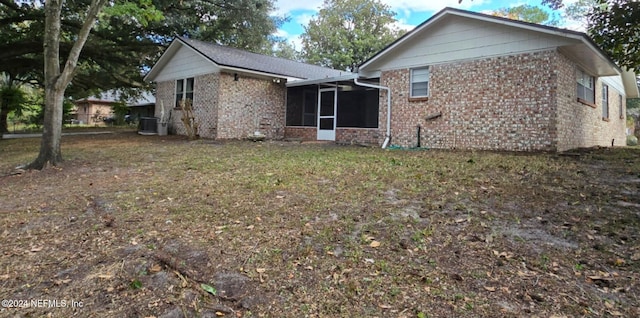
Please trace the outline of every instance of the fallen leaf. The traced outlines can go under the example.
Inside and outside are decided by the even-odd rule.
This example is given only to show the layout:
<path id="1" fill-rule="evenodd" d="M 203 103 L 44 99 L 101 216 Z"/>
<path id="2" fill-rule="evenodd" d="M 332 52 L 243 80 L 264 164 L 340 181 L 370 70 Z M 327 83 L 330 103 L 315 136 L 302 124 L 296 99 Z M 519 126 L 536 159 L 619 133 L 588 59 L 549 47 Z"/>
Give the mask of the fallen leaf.
<path id="1" fill-rule="evenodd" d="M 67 284 L 67 283 L 71 282 L 71 279 L 65 279 L 61 280 L 54 280 L 54 284 L 57 285 Z"/>
<path id="2" fill-rule="evenodd" d="M 382 304 L 378 305 L 380 307 L 378 308 L 385 309 L 389 309 L 392 307 L 389 305 Z"/>
<path id="3" fill-rule="evenodd" d="M 97 275 L 98 278 L 103 279 L 112 279 L 113 277 L 113 275 L 109 274 L 101 274 Z"/>
<path id="4" fill-rule="evenodd" d="M 215 312 L 216 316 L 225 316 L 225 313 L 218 311 Z"/>
<path id="5" fill-rule="evenodd" d="M 311 266 L 306 266 L 305 269 L 308 270 L 313 270 L 313 267 Z"/>
<path id="6" fill-rule="evenodd" d="M 485 286 L 484 285 L 484 289 L 490 292 L 492 292 L 496 291 L 496 288 L 495 287 Z"/>
<path id="7" fill-rule="evenodd" d="M 375 248 L 380 246 L 382 244 L 378 241 L 374 241 L 376 240 L 373 241 L 370 243 L 370 247 Z"/>
<path id="8" fill-rule="evenodd" d="M 162 268 L 160 265 L 156 264 L 155 264 L 149 268 L 150 272 L 159 272 L 163 269 Z"/>
<path id="9" fill-rule="evenodd" d="M 202 285 L 201 283 L 201 288 L 205 291 L 215 296 L 217 292 L 215 288 L 209 285 L 203 283 Z"/>
<path id="10" fill-rule="evenodd" d="M 458 223 L 462 223 L 467 221 L 467 219 L 465 218 L 458 218 L 460 219 L 456 219 L 455 222 Z"/>
<path id="11" fill-rule="evenodd" d="M 254 225 L 250 225 L 246 227 L 246 229 L 251 230 L 254 228 Z"/>
<path id="12" fill-rule="evenodd" d="M 262 273 L 266 272 L 266 268 L 256 268 L 256 272 L 261 273 Z"/>
<path id="13" fill-rule="evenodd" d="M 32 247 L 30 251 L 33 252 L 38 252 L 42 250 L 44 248 L 41 246 L 39 247 Z"/>
<path id="14" fill-rule="evenodd" d="M 5 280 L 9 279 L 9 275 L 7 274 L 3 274 L 5 275 L 0 275 L 0 280 Z"/>

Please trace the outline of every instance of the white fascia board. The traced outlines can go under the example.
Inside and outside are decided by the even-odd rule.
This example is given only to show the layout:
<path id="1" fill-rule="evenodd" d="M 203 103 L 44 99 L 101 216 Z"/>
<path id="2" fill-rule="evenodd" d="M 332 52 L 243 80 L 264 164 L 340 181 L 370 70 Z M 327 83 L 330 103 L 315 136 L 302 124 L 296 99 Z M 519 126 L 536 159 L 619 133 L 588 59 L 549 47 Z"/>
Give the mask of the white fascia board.
<path id="1" fill-rule="evenodd" d="M 352 80 L 358 77 L 358 74 L 353 73 L 351 74 L 334 77 L 330 77 L 326 78 L 316 79 L 300 80 L 291 82 L 287 82 L 286 87 L 293 87 L 311 85 L 336 82 L 341 81 L 347 81 Z"/>
<path id="2" fill-rule="evenodd" d="M 216 65 L 222 69 L 220 70 L 229 73 L 248 74 L 252 76 L 264 78 L 275 78 L 291 80 L 304 80 L 300 78 L 290 77 L 285 75 L 263 72 L 247 69 L 235 67 Z"/>
<path id="3" fill-rule="evenodd" d="M 623 84 L 625 89 L 626 97 L 629 98 L 640 98 L 640 90 L 637 83 L 637 78 L 636 80 L 637 75 L 634 70 L 624 70 L 621 74 Z"/>
<path id="4" fill-rule="evenodd" d="M 505 20 L 495 17 L 476 14 L 472 12 L 462 12 L 455 10 L 445 9 L 438 15 L 433 17 L 418 28 L 413 30 L 403 38 L 393 43 L 382 51 L 376 56 L 361 66 L 360 69 L 366 69 L 367 66 L 385 56 L 391 51 L 415 37 L 431 26 L 449 15 L 464 17 L 496 24 L 499 24 L 552 35 L 562 37 L 578 40 L 587 46 L 590 50 L 617 70 L 621 69 L 616 65 L 598 48 L 590 41 L 586 39 L 584 34 L 577 33 L 576 31 L 553 29 L 555 28 L 527 24 L 523 22 Z M 365 70 L 365 72 L 374 72 L 380 70 Z"/>
<path id="5" fill-rule="evenodd" d="M 151 69 L 143 79 L 145 81 L 154 81 L 159 72 L 160 72 L 177 52 L 181 46 L 183 46 L 182 42 L 176 37 L 171 43 L 167 49 L 163 53 L 159 59 L 153 66 Z"/>

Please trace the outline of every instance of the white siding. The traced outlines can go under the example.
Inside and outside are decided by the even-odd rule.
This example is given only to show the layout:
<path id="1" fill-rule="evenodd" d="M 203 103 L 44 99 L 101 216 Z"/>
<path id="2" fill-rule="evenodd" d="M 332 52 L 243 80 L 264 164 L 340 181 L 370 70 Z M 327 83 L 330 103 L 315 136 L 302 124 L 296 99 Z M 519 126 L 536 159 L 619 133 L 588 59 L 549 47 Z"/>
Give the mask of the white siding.
<path id="1" fill-rule="evenodd" d="M 212 62 L 206 59 L 188 47 L 181 46 L 175 54 L 167 63 L 154 80 L 158 82 L 173 80 L 184 78 L 193 77 L 206 74 L 219 72 L 219 68 Z"/>
<path id="2" fill-rule="evenodd" d="M 620 76 L 609 76 L 607 77 L 601 77 L 602 82 L 612 88 L 616 90 L 618 94 L 626 95 L 622 79 Z"/>
<path id="3" fill-rule="evenodd" d="M 501 24 L 482 21 L 456 16 L 451 16 L 435 23 L 394 49 L 390 53 L 371 64 L 363 71 L 369 73 L 373 72 L 452 62 L 457 61 L 516 54 L 520 53 L 546 50 L 560 46 L 579 43 L 579 41 L 514 27 Z"/>

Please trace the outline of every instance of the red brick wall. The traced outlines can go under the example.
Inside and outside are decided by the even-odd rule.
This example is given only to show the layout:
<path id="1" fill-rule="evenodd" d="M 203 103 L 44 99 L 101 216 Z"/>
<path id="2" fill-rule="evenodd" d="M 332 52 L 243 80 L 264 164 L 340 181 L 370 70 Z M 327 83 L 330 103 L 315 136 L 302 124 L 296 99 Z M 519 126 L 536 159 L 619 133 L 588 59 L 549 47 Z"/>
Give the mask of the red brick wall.
<path id="1" fill-rule="evenodd" d="M 555 146 L 555 114 L 556 76 L 553 66 L 559 55 L 556 51 L 541 52 L 430 66 L 429 98 L 425 101 L 413 101 L 409 100 L 410 70 L 405 69 L 383 72 L 380 83 L 392 89 L 392 145 L 415 146 L 417 142 L 416 126 L 421 125 L 421 145 L 434 148 L 488 149 L 503 150 L 552 150 Z M 386 107 L 382 93 L 380 98 L 381 104 L 380 128 L 386 128 Z M 426 121 L 426 117 L 440 113 L 438 118 Z"/>
<path id="2" fill-rule="evenodd" d="M 357 144 L 369 144 L 374 145 L 381 144 L 381 138 L 383 138 L 383 134 L 381 134 L 379 129 L 375 128 L 336 128 L 336 141 Z"/>
<path id="3" fill-rule="evenodd" d="M 566 93 L 558 95 L 558 143 L 557 150 L 562 151 L 574 148 L 598 146 L 611 146 L 611 141 L 615 139 L 615 146 L 626 146 L 625 119 L 626 105 L 623 97 L 623 113 L 622 119 L 619 112 L 620 94 L 613 87 L 609 87 L 609 121 L 602 120 L 602 81 L 597 79 L 595 90 L 595 108 L 577 101 L 576 74 L 577 66 L 566 57 L 560 56 L 557 66 L 558 80 L 558 90 Z"/>
<path id="4" fill-rule="evenodd" d="M 317 140 L 317 127 L 300 127 L 286 126 L 285 129 L 285 138 L 290 139 L 300 139 L 304 141 Z"/>
<path id="5" fill-rule="evenodd" d="M 238 81 L 234 81 L 233 74 L 220 73 L 220 85 L 218 117 L 218 133 L 217 138 L 226 139 L 244 138 L 258 130 L 270 139 L 280 139 L 284 137 L 285 111 L 285 100 L 286 88 L 283 83 L 275 83 L 269 79 L 259 79 L 240 76 Z"/>
<path id="6" fill-rule="evenodd" d="M 240 76 L 239 80 L 235 82 L 232 74 L 221 73 L 196 76 L 194 80 L 194 98 L 193 103 L 194 113 L 199 124 L 199 135 L 204 138 L 221 139 L 237 139 L 244 138 L 258 130 L 271 139 L 279 139 L 284 137 L 285 88 L 283 83 L 275 83 L 269 79 L 259 79 Z M 172 133 L 185 134 L 184 127 L 180 119 L 182 111 L 178 109 L 173 109 L 175 98 L 175 81 L 157 83 L 157 104 L 155 116 L 159 118 L 160 114 L 159 100 L 164 101 L 166 111 L 172 110 L 171 127 Z"/>
<path id="7" fill-rule="evenodd" d="M 164 105 L 164 109 L 168 116 L 171 111 L 171 123 L 169 128 L 172 133 L 176 133 L 176 126 L 174 123 L 179 123 L 179 119 L 174 118 L 179 114 L 176 115 L 173 110 L 175 103 L 175 81 L 157 82 L 156 89 L 156 105 L 154 115 L 154 117 L 160 118 L 162 108 L 160 104 Z M 182 130 L 182 134 L 184 134 L 184 130 Z M 182 128 L 181 124 L 179 128 Z"/>
<path id="8" fill-rule="evenodd" d="M 614 138 L 616 145 L 625 145 L 624 119 L 619 118 L 619 93 L 609 86 L 609 121 L 602 120 L 601 81 L 596 84 L 596 108 L 577 102 L 575 73 L 577 66 L 559 52 L 551 50 L 539 52 L 430 66 L 431 77 L 429 85 L 430 95 L 428 100 L 410 101 L 409 96 L 410 69 L 403 69 L 382 72 L 381 84 L 392 88 L 392 145 L 415 146 L 417 142 L 416 125 L 422 126 L 421 145 L 435 148 L 452 148 L 527 151 L 542 150 L 553 150 L 562 151 L 577 147 L 608 146 Z M 380 128 L 386 130 L 386 92 L 380 92 Z M 426 116 L 441 114 L 438 118 L 426 121 Z"/>

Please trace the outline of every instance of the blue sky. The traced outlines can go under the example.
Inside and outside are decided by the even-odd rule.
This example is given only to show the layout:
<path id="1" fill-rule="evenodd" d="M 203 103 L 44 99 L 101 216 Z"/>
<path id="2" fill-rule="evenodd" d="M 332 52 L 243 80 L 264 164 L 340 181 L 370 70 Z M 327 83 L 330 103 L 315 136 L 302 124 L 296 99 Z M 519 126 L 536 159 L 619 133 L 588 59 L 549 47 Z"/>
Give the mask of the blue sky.
<path id="1" fill-rule="evenodd" d="M 426 20 L 445 7 L 453 7 L 478 12 L 488 12 L 496 9 L 521 5 L 526 4 L 540 6 L 541 0 L 522 0 L 518 1 L 490 0 L 464 0 L 460 5 L 457 0 L 382 0 L 382 2 L 391 6 L 396 15 L 398 22 L 398 27 L 409 30 Z M 277 34 L 284 37 L 294 44 L 297 50 L 301 49 L 299 37 L 304 31 L 303 26 L 306 26 L 309 20 L 317 13 L 318 9 L 322 4 L 324 0 L 276 0 L 275 4 L 277 8 L 276 14 L 290 17 L 290 21 L 282 26 Z M 576 0 L 565 0 L 565 4 L 573 2 Z M 568 25 L 567 28 L 573 28 Z"/>

